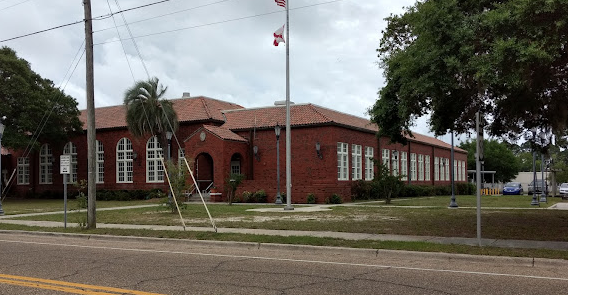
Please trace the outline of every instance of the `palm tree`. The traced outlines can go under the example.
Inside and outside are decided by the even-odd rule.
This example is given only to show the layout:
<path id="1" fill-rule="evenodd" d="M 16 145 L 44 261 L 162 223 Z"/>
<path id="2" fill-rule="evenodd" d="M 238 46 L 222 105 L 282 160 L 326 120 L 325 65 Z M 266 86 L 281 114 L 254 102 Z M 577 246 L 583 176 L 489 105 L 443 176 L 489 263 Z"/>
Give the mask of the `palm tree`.
<path id="1" fill-rule="evenodd" d="M 126 108 L 126 121 L 129 131 L 134 135 L 138 137 L 145 137 L 149 135 L 156 136 L 161 144 L 164 155 L 167 155 L 167 145 L 163 144 L 166 132 L 172 130 L 177 131 L 179 125 L 177 115 L 174 109 L 171 101 L 163 98 L 167 88 L 161 85 L 158 78 L 154 77 L 146 81 L 137 81 L 134 86 L 128 89 L 125 94 L 124 101 Z"/>

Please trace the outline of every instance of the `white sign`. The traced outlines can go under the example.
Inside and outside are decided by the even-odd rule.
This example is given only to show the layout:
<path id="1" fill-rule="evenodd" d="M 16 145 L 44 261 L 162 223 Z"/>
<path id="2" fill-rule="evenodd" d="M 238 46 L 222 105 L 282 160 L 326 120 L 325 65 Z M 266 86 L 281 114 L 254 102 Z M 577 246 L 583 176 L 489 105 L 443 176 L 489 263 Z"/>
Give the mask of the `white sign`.
<path id="1" fill-rule="evenodd" d="M 71 155 L 61 155 L 60 158 L 60 173 L 63 174 L 70 174 L 71 172 Z"/>

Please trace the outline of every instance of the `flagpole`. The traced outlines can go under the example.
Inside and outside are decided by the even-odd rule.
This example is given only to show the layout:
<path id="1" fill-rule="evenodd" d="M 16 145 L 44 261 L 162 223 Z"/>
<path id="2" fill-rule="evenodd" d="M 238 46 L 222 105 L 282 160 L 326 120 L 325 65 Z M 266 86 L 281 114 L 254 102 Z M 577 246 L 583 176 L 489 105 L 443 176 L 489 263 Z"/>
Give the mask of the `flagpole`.
<path id="1" fill-rule="evenodd" d="M 286 6 L 285 4 L 286 12 L 286 37 L 285 41 L 286 45 L 286 198 L 287 204 L 284 210 L 294 210 L 291 204 L 291 150 L 290 111 L 290 94 L 289 71 L 289 0 L 286 0 Z"/>

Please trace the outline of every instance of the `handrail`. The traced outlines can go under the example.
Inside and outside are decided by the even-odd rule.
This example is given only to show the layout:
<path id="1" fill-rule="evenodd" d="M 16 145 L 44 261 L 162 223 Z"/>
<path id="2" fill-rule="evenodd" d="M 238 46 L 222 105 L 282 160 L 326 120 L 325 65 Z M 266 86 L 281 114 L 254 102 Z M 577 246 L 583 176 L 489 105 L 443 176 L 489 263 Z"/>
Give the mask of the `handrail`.
<path id="1" fill-rule="evenodd" d="M 214 183 L 212 181 L 207 188 L 206 187 L 205 192 L 209 192 L 211 187 L 212 187 Z"/>

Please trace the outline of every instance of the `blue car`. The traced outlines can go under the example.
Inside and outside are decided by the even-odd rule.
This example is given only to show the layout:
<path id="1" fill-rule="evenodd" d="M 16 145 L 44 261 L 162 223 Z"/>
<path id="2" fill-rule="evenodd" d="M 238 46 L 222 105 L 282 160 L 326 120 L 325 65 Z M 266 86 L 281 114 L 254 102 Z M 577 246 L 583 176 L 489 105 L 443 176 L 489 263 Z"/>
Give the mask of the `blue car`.
<path id="1" fill-rule="evenodd" d="M 524 191 L 521 183 L 517 182 L 508 182 L 510 183 L 506 183 L 503 189 L 503 195 L 523 195 L 524 193 Z"/>

